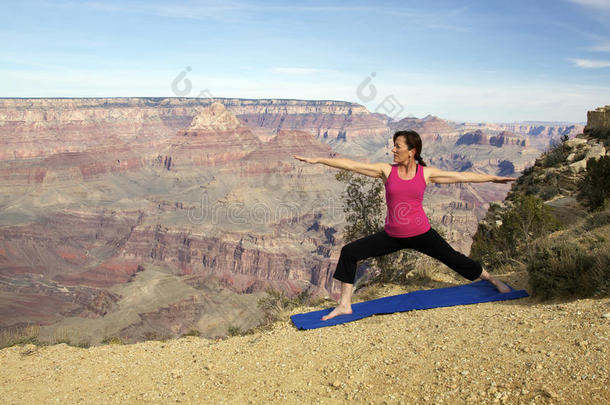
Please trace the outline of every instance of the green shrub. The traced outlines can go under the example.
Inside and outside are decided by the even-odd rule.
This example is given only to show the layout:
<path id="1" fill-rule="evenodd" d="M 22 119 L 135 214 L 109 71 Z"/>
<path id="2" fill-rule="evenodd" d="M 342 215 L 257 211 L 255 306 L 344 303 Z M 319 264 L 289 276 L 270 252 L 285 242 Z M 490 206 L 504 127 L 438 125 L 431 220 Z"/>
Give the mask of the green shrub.
<path id="1" fill-rule="evenodd" d="M 522 261 L 528 254 L 533 240 L 559 229 L 559 223 L 552 213 L 552 209 L 545 205 L 541 199 L 535 196 L 516 193 L 511 196 L 511 205 L 499 213 L 500 226 L 480 224 L 473 238 L 473 243 L 471 247 L 471 257 L 484 263 L 492 269 L 514 261 Z"/>
<path id="2" fill-rule="evenodd" d="M 569 241 L 564 238 L 550 241 L 546 240 L 536 243 L 532 255 L 528 261 L 527 268 L 532 295 L 543 299 L 592 296 L 597 295 L 607 295 L 610 291 L 610 248 L 608 244 L 600 246 L 600 242 L 592 239 L 584 241 L 573 240 Z"/>
<path id="3" fill-rule="evenodd" d="M 86 348 L 84 349 L 91 347 L 91 343 L 87 340 L 80 340 L 79 342 L 74 344 L 73 346 L 81 348 Z"/>
<path id="4" fill-rule="evenodd" d="M 570 154 L 571 148 L 565 143 L 569 138 L 566 134 L 561 138 L 560 142 L 552 143 L 550 149 L 544 153 L 542 163 L 543 167 L 554 167 L 566 162 L 566 157 Z"/>
<path id="5" fill-rule="evenodd" d="M 190 330 L 181 336 L 183 337 L 187 336 L 191 336 L 200 337 L 201 335 L 200 331 L 196 329 L 192 329 Z"/>
<path id="6" fill-rule="evenodd" d="M 587 231 L 610 224 L 610 211 L 607 210 L 595 212 L 587 217 L 583 225 L 583 231 Z"/>
<path id="7" fill-rule="evenodd" d="M 231 336 L 238 336 L 243 334 L 243 332 L 241 328 L 237 326 L 229 326 L 228 329 L 228 335 Z"/>
<path id="8" fill-rule="evenodd" d="M 103 338 L 101 342 L 103 344 L 113 344 L 122 345 L 123 343 L 122 339 L 120 337 L 112 336 L 107 336 Z"/>
<path id="9" fill-rule="evenodd" d="M 257 305 L 263 312 L 264 316 L 264 323 L 269 324 L 279 320 L 285 312 L 301 306 L 316 305 L 320 303 L 318 300 L 314 299 L 310 288 L 302 290 L 297 296 L 290 298 L 282 291 L 270 289 L 266 291 L 267 295 L 258 300 Z"/>
<path id="10" fill-rule="evenodd" d="M 344 211 L 346 215 L 346 225 L 344 229 L 344 236 L 346 241 L 352 241 L 379 231 L 383 227 L 386 209 L 383 195 L 384 183 L 379 179 L 372 178 L 349 171 L 341 171 L 336 175 L 336 179 L 347 184 L 343 194 L 344 206 Z"/>
<path id="11" fill-rule="evenodd" d="M 603 208 L 606 204 L 606 200 L 610 197 L 610 156 L 606 155 L 596 160 L 592 158 L 587 161 L 587 167 L 585 176 L 579 184 L 579 198 L 583 200 L 588 207 L 592 210 Z"/>
<path id="12" fill-rule="evenodd" d="M 548 184 L 543 186 L 542 186 L 540 190 L 539 189 L 538 194 L 543 201 L 547 201 L 560 194 L 560 189 L 558 185 L 556 184 Z"/>

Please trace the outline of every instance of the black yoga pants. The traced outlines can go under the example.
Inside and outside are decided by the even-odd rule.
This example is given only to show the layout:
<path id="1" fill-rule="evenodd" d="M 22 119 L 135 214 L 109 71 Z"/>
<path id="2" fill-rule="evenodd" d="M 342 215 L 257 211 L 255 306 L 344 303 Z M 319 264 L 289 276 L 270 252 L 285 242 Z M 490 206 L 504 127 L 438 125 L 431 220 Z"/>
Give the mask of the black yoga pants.
<path id="1" fill-rule="evenodd" d="M 377 233 L 349 243 L 342 248 L 333 278 L 343 282 L 353 284 L 355 279 L 358 261 L 368 258 L 381 256 L 407 248 L 416 250 L 440 261 L 470 281 L 477 279 L 482 273 L 482 265 L 455 250 L 432 228 L 426 233 L 412 237 L 400 238 L 389 236 L 384 230 Z"/>

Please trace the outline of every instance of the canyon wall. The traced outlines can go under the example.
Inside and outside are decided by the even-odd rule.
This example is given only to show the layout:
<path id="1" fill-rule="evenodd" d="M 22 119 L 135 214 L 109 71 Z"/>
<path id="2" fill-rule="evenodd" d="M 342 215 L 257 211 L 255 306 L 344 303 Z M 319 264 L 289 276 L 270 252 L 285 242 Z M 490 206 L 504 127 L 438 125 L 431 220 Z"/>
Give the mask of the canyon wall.
<path id="1" fill-rule="evenodd" d="M 586 130 L 597 129 L 606 129 L 610 128 L 610 106 L 604 106 L 592 111 L 588 111 L 587 116 L 587 121 Z"/>
<path id="2" fill-rule="evenodd" d="M 155 331 L 174 335 L 195 327 L 211 335 L 222 334 L 228 326 L 253 327 L 257 296 L 270 287 L 293 295 L 307 289 L 314 294 L 337 296 L 339 286 L 331 279 L 342 244 L 344 185 L 335 179 L 336 170 L 295 160 L 292 155 L 324 157 L 343 156 L 367 160 L 391 162 L 391 134 L 398 129 L 416 129 L 424 140 L 423 158 L 431 165 L 450 170 L 513 174 L 529 165 L 553 135 L 576 129 L 560 126 L 538 130 L 501 124 L 459 124 L 431 116 L 420 119 L 412 117 L 395 122 L 380 114 L 372 114 L 359 104 L 337 101 L 215 99 L 205 98 L 116 98 L 60 99 L 0 99 L 0 329 L 28 323 L 65 327 L 116 334 L 136 340 Z M 510 186 L 493 184 L 472 185 L 433 185 L 427 189 L 425 208 L 433 223 L 443 228 L 451 244 L 467 253 L 478 219 L 484 215 L 490 201 L 503 199 Z"/>

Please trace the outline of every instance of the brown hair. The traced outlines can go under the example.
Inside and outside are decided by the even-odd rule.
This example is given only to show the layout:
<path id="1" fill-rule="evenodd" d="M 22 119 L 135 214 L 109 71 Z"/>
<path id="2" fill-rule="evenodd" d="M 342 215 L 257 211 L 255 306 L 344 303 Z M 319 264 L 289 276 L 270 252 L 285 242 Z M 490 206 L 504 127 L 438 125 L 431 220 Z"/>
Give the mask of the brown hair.
<path id="1" fill-rule="evenodd" d="M 416 132 L 411 130 L 405 130 L 403 131 L 398 131 L 394 133 L 393 138 L 393 142 L 396 142 L 397 137 L 401 136 L 405 138 L 406 144 L 409 150 L 415 148 L 416 152 L 415 154 L 415 158 L 421 166 L 427 166 L 423 160 L 420 155 L 422 148 L 422 143 L 420 135 Z"/>

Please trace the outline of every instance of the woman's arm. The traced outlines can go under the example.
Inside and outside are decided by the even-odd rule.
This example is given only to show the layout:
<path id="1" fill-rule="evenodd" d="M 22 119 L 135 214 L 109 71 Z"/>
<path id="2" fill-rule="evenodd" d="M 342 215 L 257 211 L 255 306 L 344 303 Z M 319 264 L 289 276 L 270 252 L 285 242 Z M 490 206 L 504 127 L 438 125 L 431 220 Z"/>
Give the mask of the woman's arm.
<path id="1" fill-rule="evenodd" d="M 447 184 L 458 183 L 478 183 L 487 182 L 506 183 L 517 179 L 513 177 L 505 177 L 485 174 L 470 172 L 463 172 L 445 171 L 431 167 L 424 167 L 424 174 L 427 183 Z"/>
<path id="2" fill-rule="evenodd" d="M 330 167 L 347 170 L 372 177 L 379 178 L 387 178 L 391 169 L 391 165 L 384 163 L 370 163 L 360 162 L 344 158 L 308 158 L 294 155 L 294 158 L 308 163 L 315 164 L 319 163 Z"/>

